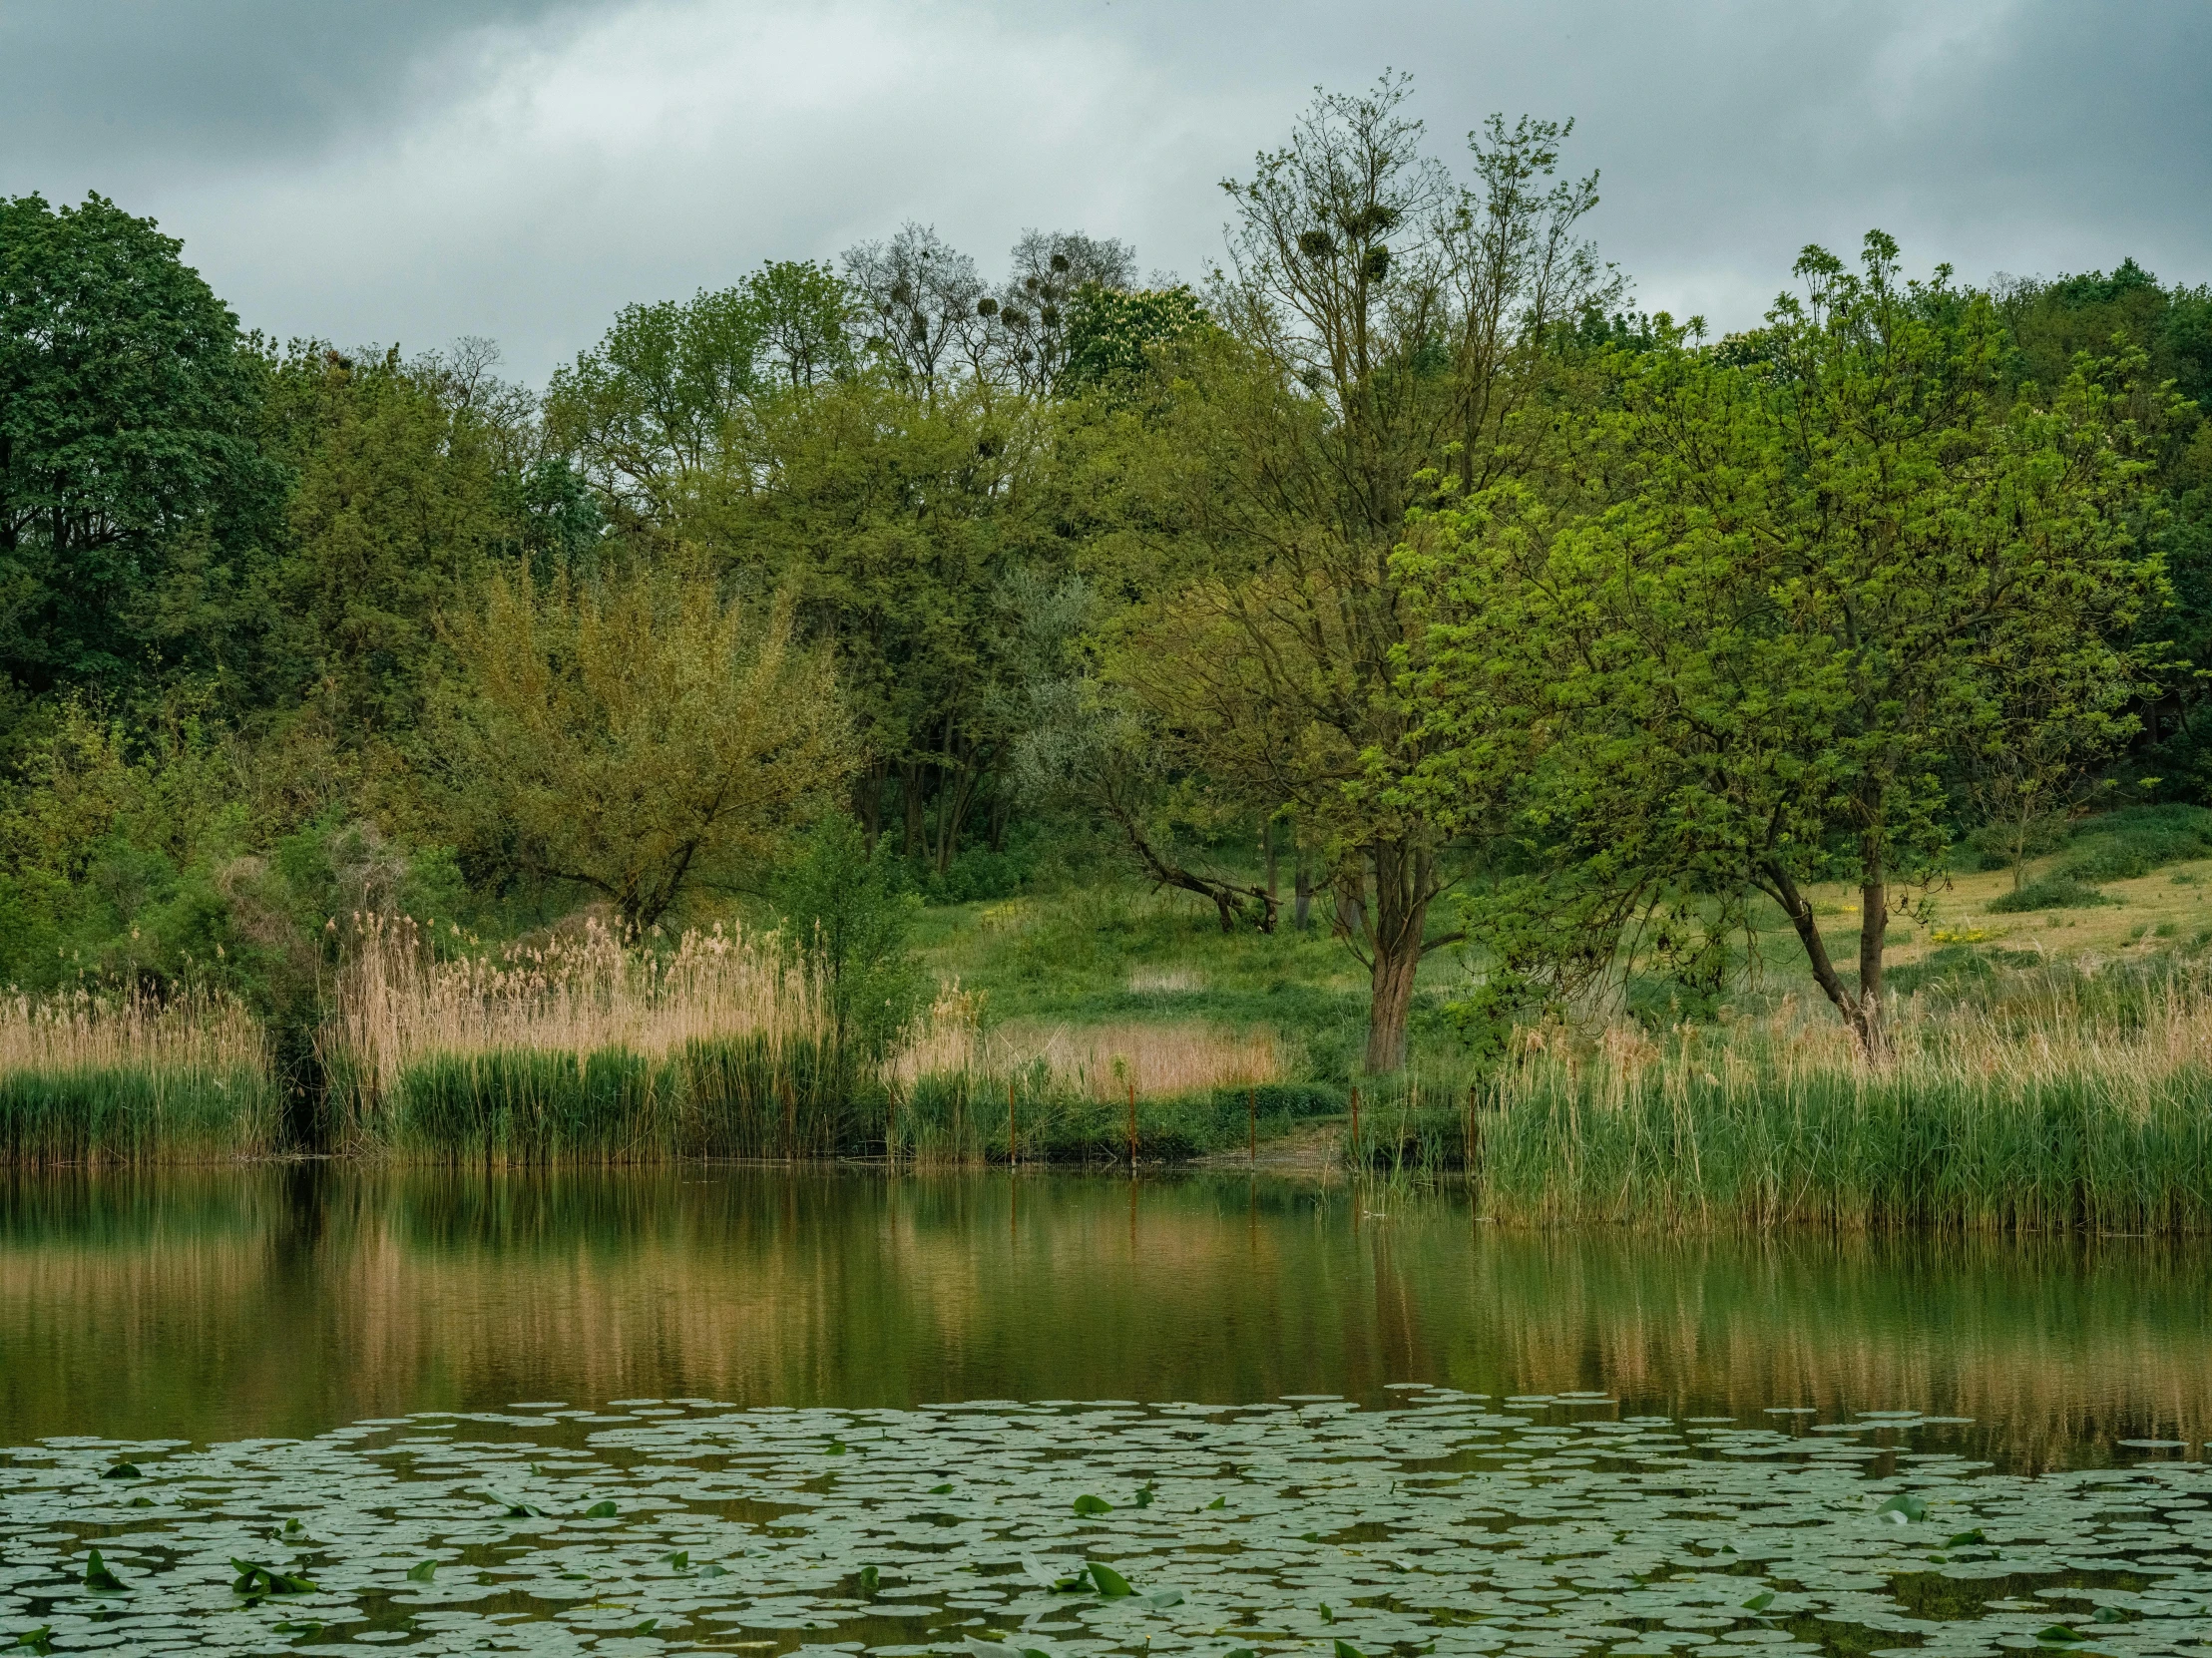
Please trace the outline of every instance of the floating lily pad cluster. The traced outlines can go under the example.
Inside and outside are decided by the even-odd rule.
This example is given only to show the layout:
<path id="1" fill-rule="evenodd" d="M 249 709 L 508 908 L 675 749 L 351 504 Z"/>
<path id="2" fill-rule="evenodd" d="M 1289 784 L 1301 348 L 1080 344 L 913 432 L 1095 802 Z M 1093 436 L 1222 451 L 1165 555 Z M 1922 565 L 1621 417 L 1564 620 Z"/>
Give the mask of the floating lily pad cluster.
<path id="1" fill-rule="evenodd" d="M 915 1410 L 734 1410 L 706 1400 L 629 1401 L 590 1410 L 547 1404 L 364 1422 L 312 1439 L 216 1445 L 51 1440 L 0 1458 L 0 1650 L 272 1653 L 365 1642 L 441 1652 L 873 1652 L 888 1658 L 1048 1658 L 1109 1652 L 1231 1658 L 1501 1653 L 1550 1658 L 1732 1647 L 1962 1655 L 2033 1650 L 2132 1655 L 2212 1651 L 2212 1470 L 2167 1441 L 2135 1446 L 2129 1466 L 2004 1475 L 1944 1449 L 1942 1421 L 1886 1412 L 1828 1424 L 1788 1410 L 1735 1421 L 1625 1417 L 1594 1396 L 1505 1400 L 1411 1388 L 1388 1410 L 1311 1397 L 1252 1407 L 982 1403 Z"/>

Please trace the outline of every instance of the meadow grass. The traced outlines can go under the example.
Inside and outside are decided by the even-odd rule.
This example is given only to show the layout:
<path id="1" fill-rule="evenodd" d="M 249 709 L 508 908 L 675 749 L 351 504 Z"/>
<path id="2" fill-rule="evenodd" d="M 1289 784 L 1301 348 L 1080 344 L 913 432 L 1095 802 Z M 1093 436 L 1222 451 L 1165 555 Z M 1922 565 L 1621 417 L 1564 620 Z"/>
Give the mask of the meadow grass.
<path id="1" fill-rule="evenodd" d="M 44 998 L 15 994 L 0 999 L 0 1162 L 23 1164 L 184 1161 L 254 1153 L 273 1144 L 280 1108 L 264 1031 L 243 1004 L 218 993 L 189 993 L 162 1000 L 131 990 L 100 991 L 80 988 Z"/>

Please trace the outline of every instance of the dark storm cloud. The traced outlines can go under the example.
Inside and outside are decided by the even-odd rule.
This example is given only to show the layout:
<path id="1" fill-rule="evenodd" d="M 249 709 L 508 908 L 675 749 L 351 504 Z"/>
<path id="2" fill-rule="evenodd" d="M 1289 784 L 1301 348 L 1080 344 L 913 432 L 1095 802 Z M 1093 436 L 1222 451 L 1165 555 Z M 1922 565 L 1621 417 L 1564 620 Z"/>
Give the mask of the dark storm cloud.
<path id="1" fill-rule="evenodd" d="M 1871 224 L 1899 234 L 1917 266 L 1948 258 L 1969 278 L 2108 266 L 2129 253 L 2170 279 L 2212 279 L 2212 7 L 2195 0 L 1808 4 L 1497 3 L 1190 5 L 1187 0 L 1089 0 L 1068 4 L 701 0 L 422 0 L 401 4 L 17 4 L 0 10 L 0 189 L 73 197 L 92 187 L 164 221 L 250 325 L 422 345 L 470 331 L 502 338 L 514 368 L 535 378 L 592 338 L 620 303 L 727 281 L 764 256 L 825 255 L 917 216 L 993 264 L 1024 225 L 1078 226 L 1134 240 L 1142 263 L 1196 273 L 1220 250 L 1221 179 L 1282 138 L 1313 86 L 1360 87 L 1387 66 L 1410 70 L 1440 153 L 1493 110 L 1576 117 L 1570 165 L 1604 174 L 1593 230 L 1648 303 L 1738 326 L 1756 319 L 1807 240 L 1849 251 Z"/>
<path id="2" fill-rule="evenodd" d="M 572 9 L 570 0 L 378 0 L 372 4 L 339 4 L 321 0 L 32 0 L 0 7 L 0 152 L 8 176 L 40 167 L 67 174 L 88 166 L 206 165 L 315 150 L 389 109 L 418 67 L 434 62 L 451 38 L 491 24 L 526 24 Z"/>

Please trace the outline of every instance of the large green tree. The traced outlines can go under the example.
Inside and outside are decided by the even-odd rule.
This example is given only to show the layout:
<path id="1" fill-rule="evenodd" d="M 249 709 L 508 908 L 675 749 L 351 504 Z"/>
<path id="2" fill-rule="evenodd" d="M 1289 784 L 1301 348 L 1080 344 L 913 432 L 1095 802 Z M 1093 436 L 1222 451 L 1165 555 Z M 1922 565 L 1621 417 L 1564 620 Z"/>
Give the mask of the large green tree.
<path id="1" fill-rule="evenodd" d="M 763 611 L 721 596 L 709 580 L 643 569 L 593 586 L 560 577 L 541 588 L 520 572 L 493 576 L 478 607 L 455 616 L 448 632 L 461 671 L 439 706 L 417 762 L 429 821 L 471 857 L 598 893 L 632 932 L 655 926 L 696 890 L 756 890 L 792 834 L 840 796 L 850 761 L 849 729 L 837 698 L 827 649 L 794 642 L 787 606 Z"/>
<path id="2" fill-rule="evenodd" d="M 76 207 L 53 207 L 36 195 L 0 202 L 0 673 L 35 692 L 70 683 L 117 688 L 175 662 L 220 669 L 252 618 L 257 556 L 280 496 L 281 478 L 259 455 L 255 442 L 257 373 L 239 341 L 235 319 L 181 256 L 181 243 L 95 195 Z"/>
<path id="3" fill-rule="evenodd" d="M 284 682 L 273 688 L 286 702 L 307 701 L 350 740 L 411 728 L 443 658 L 436 631 L 440 617 L 464 603 L 495 554 L 527 538 L 521 455 L 511 452 L 516 411 L 483 406 L 442 357 L 403 362 L 396 348 L 361 360 L 325 346 L 301 345 L 270 366 L 271 441 L 295 474 L 278 577 Z"/>
<path id="4" fill-rule="evenodd" d="M 1610 298 L 1614 283 L 1575 228 L 1595 199 L 1593 182 L 1554 179 L 1564 125 L 1495 120 L 1471 138 L 1468 175 L 1457 180 L 1425 151 L 1424 129 L 1403 110 L 1408 84 L 1392 79 L 1364 97 L 1317 97 L 1284 149 L 1259 156 L 1252 177 L 1226 185 L 1235 208 L 1228 267 L 1209 302 L 1220 328 L 1161 360 L 1166 384 L 1124 428 L 1134 435 L 1122 488 L 1124 531 L 1100 556 L 1105 585 L 1134 596 L 1108 655 L 1109 674 L 1151 718 L 1163 751 L 1264 820 L 1287 808 L 1333 872 L 1337 931 L 1370 972 L 1369 1070 L 1401 1067 L 1418 963 L 1448 937 L 1429 928 L 1431 908 L 1453 879 L 1445 824 L 1394 780 L 1422 761 L 1425 735 L 1398 695 L 1399 653 L 1422 640 L 1390 554 L 1444 469 L 1477 488 L 1529 473 L 1555 421 L 1542 398 L 1563 369 L 1549 345 L 1560 321 Z"/>
<path id="5" fill-rule="evenodd" d="M 1563 503 L 1497 486 L 1419 524 L 1397 567 L 1418 588 L 1432 627 L 1406 689 L 1433 749 L 1410 790 L 1449 815 L 1518 800 L 1535 867 L 1471 909 L 1497 960 L 1494 991 L 1538 980 L 1570 987 L 1636 954 L 1712 984 L 1727 971 L 1726 937 L 1761 896 L 1789 919 L 1815 981 L 1872 1052 L 1882 1047 L 1885 939 L 1900 888 L 1937 873 L 1953 818 L 1949 784 L 1986 751 L 2118 737 L 2154 653 L 2135 634 L 2163 600 L 2159 563 L 2143 542 L 2150 487 L 2144 452 L 2167 405 L 2134 396 L 2142 356 L 2075 364 L 2047 397 L 2002 398 L 2003 329 L 1987 296 L 1900 277 L 1896 244 L 1876 231 L 1856 272 L 1816 247 L 1797 261 L 1805 292 L 1781 297 L 1761 335 L 1711 348 L 1663 322 L 1653 348 L 1615 350 L 1580 452 L 1586 497 Z M 1821 880 L 1849 881 L 1860 894 L 1856 973 L 1833 958 L 1807 887 Z"/>

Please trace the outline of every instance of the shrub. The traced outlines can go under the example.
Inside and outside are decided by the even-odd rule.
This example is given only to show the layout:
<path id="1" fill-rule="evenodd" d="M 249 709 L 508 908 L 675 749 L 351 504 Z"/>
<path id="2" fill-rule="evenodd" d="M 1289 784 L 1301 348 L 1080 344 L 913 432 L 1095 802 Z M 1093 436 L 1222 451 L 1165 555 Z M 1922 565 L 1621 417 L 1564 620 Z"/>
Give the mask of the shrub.
<path id="1" fill-rule="evenodd" d="M 2058 873 L 2045 876 L 2015 891 L 2001 895 L 1987 906 L 1993 913 L 2017 913 L 2050 909 L 2093 907 L 2117 902 L 2073 875 Z"/>

